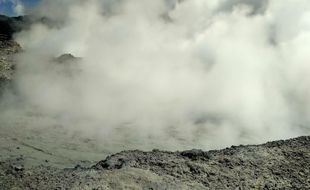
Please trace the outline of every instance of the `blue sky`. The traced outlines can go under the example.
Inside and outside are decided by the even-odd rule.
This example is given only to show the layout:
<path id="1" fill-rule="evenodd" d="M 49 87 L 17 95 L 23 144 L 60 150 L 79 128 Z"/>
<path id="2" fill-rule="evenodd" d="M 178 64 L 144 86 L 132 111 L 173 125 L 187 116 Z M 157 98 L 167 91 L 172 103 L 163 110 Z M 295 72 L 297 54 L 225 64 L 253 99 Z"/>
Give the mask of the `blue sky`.
<path id="1" fill-rule="evenodd" d="M 2 14 L 10 16 L 16 16 L 14 12 L 14 7 L 17 1 L 24 5 L 26 7 L 30 7 L 34 5 L 39 1 L 41 0 L 0 0 L 0 14 Z"/>

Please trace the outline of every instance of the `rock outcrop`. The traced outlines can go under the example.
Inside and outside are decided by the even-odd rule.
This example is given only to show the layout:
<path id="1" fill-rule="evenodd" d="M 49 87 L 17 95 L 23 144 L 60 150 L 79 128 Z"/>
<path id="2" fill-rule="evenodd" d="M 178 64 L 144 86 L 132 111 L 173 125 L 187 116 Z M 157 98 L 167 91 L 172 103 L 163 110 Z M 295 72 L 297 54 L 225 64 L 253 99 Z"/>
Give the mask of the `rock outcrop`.
<path id="1" fill-rule="evenodd" d="M 7 81 L 11 80 L 13 74 L 14 68 L 14 55 L 21 50 L 21 48 L 13 39 L 13 34 L 16 32 L 20 31 L 23 26 L 24 18 L 22 17 L 8 17 L 1 15 L 0 16 L 0 88 L 7 83 Z"/>
<path id="2" fill-rule="evenodd" d="M 22 29 L 25 25 L 27 19 L 26 18 L 22 16 L 16 17 L 9 17 L 2 15 L 0 15 L 0 41 L 12 40 L 14 33 L 21 31 Z"/>

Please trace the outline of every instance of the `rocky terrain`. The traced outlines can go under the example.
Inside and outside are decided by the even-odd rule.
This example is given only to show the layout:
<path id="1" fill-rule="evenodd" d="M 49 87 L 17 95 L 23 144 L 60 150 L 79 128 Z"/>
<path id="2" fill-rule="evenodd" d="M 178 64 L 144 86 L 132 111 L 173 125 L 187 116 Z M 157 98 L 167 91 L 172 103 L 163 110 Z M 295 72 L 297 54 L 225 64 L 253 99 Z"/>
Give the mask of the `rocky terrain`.
<path id="1" fill-rule="evenodd" d="M 14 69 L 14 55 L 20 51 L 21 49 L 19 45 L 12 39 L 14 32 L 16 32 L 20 30 L 22 21 L 22 17 L 11 18 L 0 15 L 0 88 L 4 88 L 3 87 L 8 81 L 12 79 L 12 77 Z"/>
<path id="2" fill-rule="evenodd" d="M 192 150 L 180 152 L 167 152 L 156 150 L 149 152 L 145 152 L 137 150 L 133 151 L 124 151 L 114 155 L 110 156 L 94 165 L 90 167 L 82 167 L 78 165 L 74 168 L 62 169 L 58 169 L 51 167 L 36 166 L 30 169 L 25 169 L 22 164 L 16 164 L 13 160 L 0 163 L 0 187 L 3 189 L 310 189 L 310 137 L 300 137 L 294 139 L 271 142 L 261 145 L 239 146 L 234 146 L 221 150 L 216 150 L 205 152 L 201 150 Z"/>
<path id="3" fill-rule="evenodd" d="M 14 69 L 14 54 L 20 51 L 20 47 L 17 43 L 12 40 L 7 40 L 3 41 L 0 41 L 0 81 L 3 81 L 12 79 L 12 77 Z"/>

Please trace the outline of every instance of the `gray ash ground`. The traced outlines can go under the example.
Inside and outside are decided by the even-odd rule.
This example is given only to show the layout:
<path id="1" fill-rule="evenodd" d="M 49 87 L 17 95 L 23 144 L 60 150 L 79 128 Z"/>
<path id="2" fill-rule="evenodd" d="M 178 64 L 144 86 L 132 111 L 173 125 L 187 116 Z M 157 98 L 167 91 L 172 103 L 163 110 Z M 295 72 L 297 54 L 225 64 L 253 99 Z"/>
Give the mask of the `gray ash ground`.
<path id="1" fill-rule="evenodd" d="M 82 167 L 78 165 L 74 168 L 64 169 L 58 169 L 51 167 L 39 166 L 28 169 L 24 168 L 21 163 L 17 164 L 12 161 L 0 162 L 0 187 L 3 189 L 310 189 L 310 136 L 286 140 L 271 142 L 262 145 L 234 146 L 221 150 L 216 150 L 205 152 L 201 150 L 192 150 L 180 152 L 168 152 L 156 150 L 149 152 L 145 152 L 137 150 L 133 151 L 125 151 L 112 155 L 92 166 L 88 167 Z"/>

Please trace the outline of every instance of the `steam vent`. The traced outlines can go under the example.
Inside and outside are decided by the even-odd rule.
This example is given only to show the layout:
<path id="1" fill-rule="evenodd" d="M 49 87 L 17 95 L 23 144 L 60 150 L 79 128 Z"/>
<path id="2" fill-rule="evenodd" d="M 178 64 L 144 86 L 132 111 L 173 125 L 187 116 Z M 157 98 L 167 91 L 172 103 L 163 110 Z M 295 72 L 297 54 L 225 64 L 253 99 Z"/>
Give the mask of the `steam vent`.
<path id="1" fill-rule="evenodd" d="M 0 0 L 0 190 L 190 190 L 310 190 L 310 61 L 309 57 L 310 41 L 310 0 L 158 0 L 154 1 L 114 0 Z"/>

